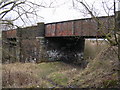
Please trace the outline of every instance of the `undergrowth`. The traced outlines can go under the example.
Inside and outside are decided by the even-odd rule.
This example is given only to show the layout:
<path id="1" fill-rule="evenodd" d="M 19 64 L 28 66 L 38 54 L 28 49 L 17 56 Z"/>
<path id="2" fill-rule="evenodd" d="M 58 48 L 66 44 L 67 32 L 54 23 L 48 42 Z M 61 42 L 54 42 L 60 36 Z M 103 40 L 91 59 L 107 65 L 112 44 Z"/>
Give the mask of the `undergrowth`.
<path id="1" fill-rule="evenodd" d="M 119 83 L 118 83 L 117 67 L 118 60 L 117 56 L 114 51 L 118 49 L 115 47 L 108 47 L 104 44 L 105 45 L 100 46 L 101 52 L 100 50 L 95 54 L 96 56 L 97 57 L 92 56 L 93 53 L 97 52 L 94 49 L 94 47 L 95 45 L 92 46 L 91 44 L 86 48 L 85 49 L 87 54 L 85 54 L 88 59 L 88 55 L 89 56 L 93 57 L 88 61 L 88 64 L 86 68 L 82 69 L 78 66 L 61 62 L 49 62 L 47 63 L 43 62 L 38 64 L 30 63 L 20 63 L 4 64 L 2 70 L 2 79 L 3 87 L 6 88 L 61 88 L 65 87 L 74 88 L 92 88 L 90 87 L 97 88 L 111 88 L 118 87 Z M 101 49 L 104 46 L 108 48 Z M 92 49 L 93 49 L 93 51 L 92 53 Z M 97 47 L 98 49 L 98 46 L 96 46 Z M 95 59 L 92 59 L 93 58 Z"/>

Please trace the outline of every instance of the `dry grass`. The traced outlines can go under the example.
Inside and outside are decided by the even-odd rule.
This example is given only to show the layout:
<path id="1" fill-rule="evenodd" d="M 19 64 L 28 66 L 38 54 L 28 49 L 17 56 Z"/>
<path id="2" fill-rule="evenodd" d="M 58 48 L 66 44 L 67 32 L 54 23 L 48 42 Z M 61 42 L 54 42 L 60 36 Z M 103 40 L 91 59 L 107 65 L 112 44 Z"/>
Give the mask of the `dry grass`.
<path id="1" fill-rule="evenodd" d="M 20 87 L 18 88 L 26 87 L 30 87 L 30 86 L 39 84 L 41 81 L 38 77 L 37 74 L 38 71 L 39 73 L 39 68 L 38 70 L 37 65 L 29 63 L 21 64 L 23 63 L 16 63 L 12 64 L 9 64 L 3 65 L 3 74 L 2 72 L 3 76 L 2 74 L 3 78 L 2 76 L 3 80 L 3 87 L 7 87 L 10 88 L 12 87 L 16 88 Z"/>
<path id="2" fill-rule="evenodd" d="M 67 64 L 62 62 L 54 62 L 34 64 L 32 63 L 24 63 L 26 64 L 21 63 L 7 64 L 3 65 L 3 87 L 8 88 L 10 87 L 15 88 L 22 88 L 20 87 L 29 88 L 38 88 L 36 87 L 45 88 L 50 88 L 57 87 L 55 88 L 68 87 L 78 87 L 82 88 L 91 87 L 101 87 L 99 88 L 106 87 L 117 87 L 117 74 L 116 72 L 118 60 L 116 53 L 113 51 L 118 49 L 115 47 L 107 47 L 106 43 L 105 43 L 101 41 L 98 43 L 102 45 L 101 46 L 96 44 L 94 41 L 94 43 L 89 41 L 87 41 L 86 45 L 89 45 L 85 48 L 86 58 L 91 57 L 91 59 L 94 58 L 93 60 L 89 60 L 89 62 L 86 68 L 85 69 L 81 69 L 81 68 L 74 65 Z"/>
<path id="3" fill-rule="evenodd" d="M 42 63 L 38 64 L 26 63 L 25 64 L 21 63 L 7 64 L 3 65 L 3 71 L 2 69 L 3 73 L 2 77 L 3 79 L 3 87 L 8 88 L 34 88 L 32 87 L 36 88 L 39 87 L 43 88 L 50 87 L 56 87 L 56 85 L 56 84 L 60 85 L 61 85 L 65 84 L 67 79 L 64 82 L 65 77 L 68 78 L 68 75 L 71 79 L 73 76 L 73 75 L 79 72 L 81 71 L 79 70 L 82 70 L 77 67 L 72 65 L 66 64 L 62 62 L 50 62 L 48 63 Z M 61 76 L 63 72 L 63 76 L 64 74 L 63 80 L 61 80 Z M 56 74 L 56 76 L 54 77 L 51 76 L 54 74 Z M 57 83 L 55 84 L 53 83 Z M 55 81 L 52 81 L 53 80 Z"/>
<path id="4" fill-rule="evenodd" d="M 74 85 L 75 85 L 82 88 L 91 87 L 98 88 L 98 87 L 100 88 L 105 87 L 109 88 L 108 87 L 118 87 L 117 77 L 118 79 L 117 70 L 116 72 L 117 68 L 118 61 L 117 54 L 113 51 L 118 49 L 115 47 L 110 47 L 100 52 L 98 56 L 93 60 L 90 61 L 88 65 L 84 70 L 74 77 L 73 78 L 69 83 L 69 84 Z M 109 85 L 109 81 L 113 83 L 116 83 L 114 84 L 113 84 L 110 86 Z M 108 82 L 106 85 L 105 82 Z"/>

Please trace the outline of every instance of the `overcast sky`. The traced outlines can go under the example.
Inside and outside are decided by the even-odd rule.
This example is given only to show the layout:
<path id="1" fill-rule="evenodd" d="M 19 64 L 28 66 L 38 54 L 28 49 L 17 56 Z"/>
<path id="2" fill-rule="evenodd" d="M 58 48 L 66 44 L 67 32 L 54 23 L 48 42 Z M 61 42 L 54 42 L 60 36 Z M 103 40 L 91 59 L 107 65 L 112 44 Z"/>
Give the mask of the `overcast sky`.
<path id="1" fill-rule="evenodd" d="M 39 10 L 40 11 L 36 13 L 40 14 L 38 15 L 44 18 L 40 18 L 33 20 L 32 19 L 33 24 L 37 23 L 38 22 L 43 22 L 47 23 L 56 22 L 70 20 L 76 19 L 87 18 L 91 16 L 87 14 L 85 14 L 86 12 L 84 7 L 79 3 L 77 3 L 75 2 L 74 6 L 78 8 L 77 9 L 73 8 L 73 5 L 72 0 L 29 0 L 32 1 L 35 3 L 45 2 L 46 3 L 42 3 L 47 6 L 50 5 L 51 2 L 54 2 L 51 5 L 51 7 L 55 7 L 53 8 L 42 8 Z M 97 16 L 103 16 L 107 15 L 104 9 L 103 10 L 103 5 L 102 1 L 103 1 L 107 2 L 107 6 L 104 2 L 105 8 L 109 7 L 107 8 L 109 8 L 113 6 L 113 1 L 115 0 L 86 0 L 87 4 L 91 7 L 89 8 L 92 8 L 92 3 L 94 8 L 93 9 L 96 13 Z M 18 25 L 20 25 L 22 24 L 18 21 L 14 22 Z M 113 14 L 113 10 L 110 10 L 109 14 L 113 15 L 111 14 Z M 9 14 L 9 17 L 13 17 L 16 15 L 13 16 L 13 12 L 10 16 Z M 108 9 L 106 9 L 107 11 L 108 13 Z M 84 14 L 81 12 L 85 12 Z"/>
<path id="2" fill-rule="evenodd" d="M 40 15 L 45 18 L 42 20 L 47 23 L 51 22 L 62 21 L 74 19 L 77 19 L 89 17 L 91 16 L 87 14 L 83 14 L 82 11 L 86 12 L 85 11 L 84 7 L 80 4 L 78 3 L 75 3 L 75 7 L 76 5 L 80 10 L 74 9 L 73 7 L 72 0 L 57 0 L 58 1 L 54 4 L 58 3 L 56 4 L 61 5 L 61 6 L 51 9 L 51 8 L 46 9 L 42 9 L 40 12 Z M 106 15 L 106 14 L 103 8 L 101 7 L 103 7 L 102 0 L 86 0 L 86 1 L 91 8 L 93 3 L 94 3 L 94 7 L 93 5 L 95 11 L 97 12 L 97 16 L 102 16 Z M 111 7 L 113 4 L 113 0 L 103 0 L 106 1 L 108 3 L 108 7 Z M 111 11 L 110 14 L 113 14 L 113 11 Z M 53 6 L 57 6 L 55 5 L 53 4 Z M 76 4 L 77 4 L 79 5 L 77 6 Z M 63 3 L 65 4 L 62 4 Z"/>

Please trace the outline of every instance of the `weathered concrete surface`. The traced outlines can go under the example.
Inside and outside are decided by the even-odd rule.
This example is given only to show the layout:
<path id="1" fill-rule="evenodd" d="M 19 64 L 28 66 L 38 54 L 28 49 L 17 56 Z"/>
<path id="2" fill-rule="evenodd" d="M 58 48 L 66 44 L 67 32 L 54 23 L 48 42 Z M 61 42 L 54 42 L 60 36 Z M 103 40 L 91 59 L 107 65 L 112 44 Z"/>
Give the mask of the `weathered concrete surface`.
<path id="1" fill-rule="evenodd" d="M 18 54 L 19 56 L 18 52 L 19 52 L 16 42 L 16 39 L 14 38 L 12 39 L 3 39 L 2 42 L 3 40 L 2 45 L 2 62 L 4 63 L 5 62 L 9 63 L 16 62 L 18 59 Z"/>
<path id="2" fill-rule="evenodd" d="M 37 38 L 38 37 L 44 37 L 44 23 L 38 23 L 38 25 L 36 26 L 29 27 L 23 28 L 18 30 L 18 39 L 20 51 L 20 56 L 19 54 L 20 58 L 20 61 L 23 62 L 38 62 L 39 61 L 39 57 L 40 51 L 39 52 L 40 44 Z"/>
<path id="3" fill-rule="evenodd" d="M 39 57 L 38 53 L 39 55 L 39 44 L 36 38 L 37 37 L 39 36 L 44 37 L 44 23 L 38 23 L 38 25 L 36 26 L 27 27 L 23 28 L 18 28 L 17 30 L 3 31 L 2 34 L 2 53 L 3 53 L 2 57 L 3 55 L 2 59 L 3 63 L 7 63 L 5 62 L 10 63 L 19 61 L 22 62 L 30 62 L 32 61 L 37 62 L 39 58 L 38 55 Z"/>

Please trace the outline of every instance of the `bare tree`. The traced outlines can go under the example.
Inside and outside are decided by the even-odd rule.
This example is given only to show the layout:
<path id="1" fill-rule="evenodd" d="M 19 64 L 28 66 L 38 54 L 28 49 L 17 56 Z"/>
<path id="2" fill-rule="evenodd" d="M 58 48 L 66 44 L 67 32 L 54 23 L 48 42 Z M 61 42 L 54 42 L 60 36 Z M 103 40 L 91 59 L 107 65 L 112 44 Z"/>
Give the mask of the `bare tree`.
<path id="1" fill-rule="evenodd" d="M 29 0 L 4 0 L 0 1 L 0 25 L 1 29 L 4 28 L 4 30 L 9 30 L 9 29 L 11 30 L 15 28 L 17 28 L 17 30 L 21 30 L 20 28 L 28 25 L 28 24 L 32 26 L 31 24 L 34 24 L 39 21 L 37 20 L 41 20 L 41 18 L 44 18 L 38 13 L 41 9 L 42 8 L 52 8 L 52 5 L 54 1 L 52 1 L 48 3 L 44 2 L 44 0 L 39 0 L 41 1 L 36 0 L 34 1 L 32 0 L 33 1 Z M 10 57 L 13 57 L 11 58 L 16 59 L 16 57 L 11 53 L 4 48 L 6 46 L 3 43 L 3 48 L 2 49 L 4 53 Z M 11 37 L 10 43 L 14 44 L 13 45 L 12 48 L 10 46 L 11 50 L 13 48 L 14 50 L 18 44 L 18 42 L 16 45 L 16 39 L 12 38 Z M 20 49 L 20 51 L 22 47 L 20 45 L 22 44 L 21 39 L 25 39 L 24 38 L 20 38 L 19 40 L 20 44 L 19 42 Z M 9 43 L 6 40 L 2 39 L 2 42 L 5 43 Z M 36 44 L 35 42 L 31 42 L 34 47 Z M 27 32 L 26 35 L 29 36 L 29 32 Z M 34 2 L 36 1 L 37 1 L 38 2 Z M 33 46 L 32 48 L 34 48 Z M 34 22 L 35 21 L 37 22 Z"/>
<path id="2" fill-rule="evenodd" d="M 107 3 L 108 2 L 102 1 L 102 7 L 106 15 L 107 16 L 111 16 L 110 12 L 111 14 L 111 10 L 114 14 L 115 15 L 111 15 L 114 16 L 113 27 L 109 27 L 108 29 L 112 32 L 107 33 L 109 34 L 104 34 L 110 46 L 111 44 L 111 46 L 116 45 L 118 48 L 119 41 L 118 43 L 119 39 L 118 41 L 119 29 L 117 27 L 117 21 L 115 20 L 117 20 L 115 8 L 116 4 L 115 6 L 115 0 L 114 0 L 114 4 L 113 4 L 109 7 Z M 84 0 L 72 0 L 73 2 L 73 7 L 74 5 L 75 9 L 79 9 L 80 10 L 78 6 L 76 7 L 75 8 L 76 3 L 78 3 L 82 5 L 86 11 L 86 12 L 87 13 L 83 12 L 85 14 L 89 14 L 91 17 L 92 18 L 99 24 L 99 28 L 101 29 L 101 33 L 103 28 L 107 29 L 104 24 L 104 23 L 100 21 L 98 17 L 99 17 L 97 13 L 98 13 L 94 8 L 94 3 L 92 4 L 90 5 L 92 6 L 88 5 L 88 3 Z M 110 19 L 108 19 L 108 22 L 110 22 Z M 110 36 L 112 37 L 109 37 Z"/>
<path id="3" fill-rule="evenodd" d="M 34 18 L 36 20 L 40 18 L 44 18 L 37 14 L 39 13 L 36 13 L 40 10 L 42 9 L 40 8 L 50 8 L 53 2 L 50 2 L 47 6 L 44 1 L 37 2 L 37 4 L 32 1 L 28 0 L 3 0 L 1 1 L 0 2 L 0 24 L 2 24 L 13 25 L 18 26 L 13 23 L 14 22 L 17 20 L 19 20 L 19 22 L 22 22 L 24 26 L 27 25 L 27 21 L 28 22 L 32 24 L 35 22 L 33 22 Z M 11 18 L 10 20 L 6 19 L 6 17 L 10 17 Z"/>
<path id="4" fill-rule="evenodd" d="M 108 28 L 113 32 L 108 33 L 110 34 L 105 34 L 105 36 L 110 46 L 114 46 L 113 45 L 117 47 L 118 47 L 118 51 L 115 51 L 118 56 L 119 63 L 118 66 L 118 71 L 117 69 L 118 73 L 118 79 L 120 83 L 120 35 L 119 31 L 120 33 L 120 29 L 119 24 L 120 26 L 119 22 L 120 18 L 120 14 L 119 14 L 120 12 L 116 12 L 116 2 L 118 1 L 114 0 L 113 1 L 111 6 L 109 6 L 107 1 L 102 1 L 102 8 L 104 11 L 106 15 L 107 16 L 111 16 L 111 11 L 114 15 L 113 14 L 114 20 L 114 22 L 113 20 L 114 24 L 112 28 Z M 88 13 L 91 17 L 92 18 L 98 23 L 99 23 L 99 28 L 103 29 L 104 28 L 105 28 L 103 24 L 99 19 L 97 15 L 99 14 L 97 14 L 98 12 L 93 8 L 95 8 L 94 5 L 94 3 L 90 5 L 88 5 L 88 3 L 84 0 L 71 0 L 73 1 L 73 5 L 75 9 L 79 9 L 81 11 L 77 5 L 77 7 L 75 6 L 77 2 L 78 3 L 81 4 L 87 12 L 87 15 Z M 82 13 L 86 14 L 85 12 Z M 102 33 L 102 30 L 101 31 Z M 112 37 L 109 37 L 110 36 Z"/>

